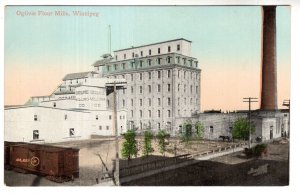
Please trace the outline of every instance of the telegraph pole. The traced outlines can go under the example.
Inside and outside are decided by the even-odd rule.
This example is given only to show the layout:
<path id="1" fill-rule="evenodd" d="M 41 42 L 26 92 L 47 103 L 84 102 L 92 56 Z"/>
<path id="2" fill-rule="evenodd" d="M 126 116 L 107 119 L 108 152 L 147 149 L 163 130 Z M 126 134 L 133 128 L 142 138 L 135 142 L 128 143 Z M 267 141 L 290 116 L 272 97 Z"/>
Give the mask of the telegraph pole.
<path id="1" fill-rule="evenodd" d="M 288 99 L 289 100 L 284 100 L 282 105 L 288 107 L 289 114 L 289 118 L 288 125 L 289 125 L 288 132 L 288 136 L 289 138 L 290 130 L 290 100 Z"/>
<path id="2" fill-rule="evenodd" d="M 247 102 L 249 105 L 249 118 L 248 116 L 249 120 L 249 138 L 248 143 L 249 141 L 248 145 L 249 143 L 249 150 L 251 147 L 251 103 L 256 102 L 258 102 L 258 98 L 248 97 L 247 98 L 243 98 L 243 102 Z"/>
<path id="3" fill-rule="evenodd" d="M 118 186 L 120 185 L 119 178 L 119 147 L 118 140 L 117 117 L 117 109 L 116 92 L 116 81 L 114 81 L 113 102 L 113 126 L 115 134 L 115 146 L 116 154 L 115 165 L 114 176 L 117 187 Z"/>

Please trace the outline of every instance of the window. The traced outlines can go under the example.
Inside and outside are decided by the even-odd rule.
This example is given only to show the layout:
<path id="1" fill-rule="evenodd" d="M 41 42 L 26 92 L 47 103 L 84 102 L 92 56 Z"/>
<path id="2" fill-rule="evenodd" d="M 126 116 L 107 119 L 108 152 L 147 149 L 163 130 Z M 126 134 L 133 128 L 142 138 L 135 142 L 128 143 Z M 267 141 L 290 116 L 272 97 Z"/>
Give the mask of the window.
<path id="1" fill-rule="evenodd" d="M 142 105 L 142 99 L 139 99 L 140 105 L 141 107 Z"/>
<path id="2" fill-rule="evenodd" d="M 131 106 L 133 106 L 133 99 L 131 99 Z"/>
<path id="3" fill-rule="evenodd" d="M 158 54 L 160 54 L 160 48 L 158 48 Z"/>
<path id="4" fill-rule="evenodd" d="M 64 119 L 67 120 L 67 114 L 65 114 Z"/>
<path id="5" fill-rule="evenodd" d="M 161 58 L 156 59 L 158 60 L 158 63 L 160 66 L 161 62 Z"/>
<path id="6" fill-rule="evenodd" d="M 99 126 L 99 130 L 102 130 L 102 126 Z"/>
<path id="7" fill-rule="evenodd" d="M 143 51 L 140 52 L 141 57 L 143 57 Z"/>
<path id="8" fill-rule="evenodd" d="M 144 67 L 143 66 L 143 61 L 140 61 L 140 68 Z"/>
<path id="9" fill-rule="evenodd" d="M 151 110 L 148 110 L 148 115 L 150 119 L 151 116 Z"/>
<path id="10" fill-rule="evenodd" d="M 150 94 L 151 92 L 151 85 L 148 85 L 148 90 Z"/>
<path id="11" fill-rule="evenodd" d="M 125 89 L 123 87 L 122 92 L 123 90 L 123 94 L 125 94 Z"/>
<path id="12" fill-rule="evenodd" d="M 178 115 L 180 115 L 180 109 L 178 109 Z"/>
<path id="13" fill-rule="evenodd" d="M 186 106 L 186 98 L 184 98 L 184 103 Z"/>
<path id="14" fill-rule="evenodd" d="M 161 77 L 161 73 L 162 72 L 158 71 L 158 79 L 162 78 Z"/>
<path id="15" fill-rule="evenodd" d="M 184 71 L 184 80 L 186 77 L 186 71 Z"/>
<path id="16" fill-rule="evenodd" d="M 110 116 L 109 114 L 109 120 L 113 119 L 112 118 L 111 114 Z"/>
<path id="17" fill-rule="evenodd" d="M 140 73 L 140 80 L 142 80 L 142 73 Z"/>
<path id="18" fill-rule="evenodd" d="M 171 117 L 171 112 L 172 111 L 168 110 L 168 117 Z"/>
<path id="19" fill-rule="evenodd" d="M 168 46 L 168 52 L 171 52 L 171 46 Z"/>
<path id="20" fill-rule="evenodd" d="M 196 93 L 198 93 L 198 86 L 196 86 Z"/>
<path id="21" fill-rule="evenodd" d="M 192 84 L 190 87 L 190 91 L 192 94 Z"/>
<path id="22" fill-rule="evenodd" d="M 158 98 L 158 104 L 160 107 L 161 103 L 160 98 Z"/>
<path id="23" fill-rule="evenodd" d="M 183 64 L 186 65 L 186 58 L 183 58 Z"/>
<path id="24" fill-rule="evenodd" d="M 122 63 L 122 68 L 124 71 L 125 67 L 125 63 Z"/>
<path id="25" fill-rule="evenodd" d="M 162 128 L 161 127 L 160 123 L 158 123 L 158 129 Z"/>
<path id="26" fill-rule="evenodd" d="M 169 84 L 168 84 L 168 91 L 169 93 L 171 89 L 171 85 Z"/>
<path id="27" fill-rule="evenodd" d="M 133 70 L 134 66 L 134 62 L 131 62 L 131 67 Z"/>
<path id="28" fill-rule="evenodd" d="M 140 88 L 140 93 L 142 93 L 142 86 L 138 87 Z"/>
<path id="29" fill-rule="evenodd" d="M 56 107 L 56 102 L 54 102 L 53 105 L 53 107 Z"/>
<path id="30" fill-rule="evenodd" d="M 149 81 L 151 78 L 151 72 L 148 73 Z"/>
<path id="31" fill-rule="evenodd" d="M 167 73 L 167 77 L 170 78 L 171 72 L 171 70 L 168 70 Z"/>
<path id="32" fill-rule="evenodd" d="M 167 57 L 166 59 L 167 63 L 170 63 L 171 59 L 171 57 Z"/>
<path id="33" fill-rule="evenodd" d="M 131 74 L 131 81 L 133 81 L 133 74 Z"/>
<path id="34" fill-rule="evenodd" d="M 148 65 L 151 66 L 151 61 L 153 60 L 149 59 L 148 61 Z"/>
<path id="35" fill-rule="evenodd" d="M 178 84 L 178 93 L 180 90 L 180 84 Z"/>
<path id="36" fill-rule="evenodd" d="M 210 133 L 213 133 L 213 126 L 210 126 L 209 129 Z"/>
<path id="37" fill-rule="evenodd" d="M 69 135 L 70 137 L 75 136 L 75 132 L 74 128 L 70 128 L 69 131 Z"/>
<path id="38" fill-rule="evenodd" d="M 180 70 L 178 70 L 178 79 L 180 76 Z"/>
<path id="39" fill-rule="evenodd" d="M 38 140 L 39 138 L 39 130 L 33 130 L 33 140 Z"/>
<path id="40" fill-rule="evenodd" d="M 171 98 L 169 96 L 168 100 L 168 104 L 170 107 L 171 103 Z"/>
<path id="41" fill-rule="evenodd" d="M 181 63 L 180 62 L 180 57 L 176 57 L 177 61 L 177 64 Z"/>
<path id="42" fill-rule="evenodd" d="M 159 83 L 158 86 L 157 91 L 160 92 L 161 91 L 161 87 Z"/>
<path id="43" fill-rule="evenodd" d="M 197 69 L 198 65 L 198 62 L 196 60 L 195 62 L 195 66 Z"/>
<path id="44" fill-rule="evenodd" d="M 160 117 L 160 110 L 158 110 L 158 117 Z"/>
<path id="45" fill-rule="evenodd" d="M 114 64 L 114 70 L 117 70 L 117 64 Z"/>
<path id="46" fill-rule="evenodd" d="M 107 101 L 107 107 L 111 106 L 110 105 L 110 103 L 108 99 Z"/>
<path id="47" fill-rule="evenodd" d="M 190 59 L 189 63 L 192 68 L 192 65 L 193 61 L 191 60 Z"/>
<path id="48" fill-rule="evenodd" d="M 134 58 L 134 52 L 132 52 L 132 58 Z"/>
<path id="49" fill-rule="evenodd" d="M 190 98 L 190 104 L 192 104 L 192 98 Z"/>
<path id="50" fill-rule="evenodd" d="M 140 112 L 140 116 L 142 119 L 142 110 L 138 111 Z"/>
<path id="51" fill-rule="evenodd" d="M 34 115 L 34 121 L 37 121 L 38 119 L 37 115 Z"/>
<path id="52" fill-rule="evenodd" d="M 98 120 L 98 115 L 96 115 L 96 120 Z"/>
<path id="53" fill-rule="evenodd" d="M 106 126 L 106 130 L 109 130 L 109 126 Z"/>
<path id="54" fill-rule="evenodd" d="M 126 59 L 126 54 L 124 54 L 124 59 Z"/>
<path id="55" fill-rule="evenodd" d="M 116 54 L 115 59 L 118 60 L 118 56 Z"/>
<path id="56" fill-rule="evenodd" d="M 124 108 L 125 106 L 125 100 L 123 98 L 122 102 Z"/>
<path id="57" fill-rule="evenodd" d="M 180 51 L 180 46 L 181 45 L 177 44 L 177 51 Z"/>
<path id="58" fill-rule="evenodd" d="M 184 92 L 186 92 L 186 85 L 184 85 Z"/>
<path id="59" fill-rule="evenodd" d="M 133 110 L 131 110 L 131 116 L 133 119 Z"/>
<path id="60" fill-rule="evenodd" d="M 131 87 L 131 92 L 133 95 L 134 90 L 132 86 Z"/>
<path id="61" fill-rule="evenodd" d="M 149 49 L 149 55 L 151 55 L 151 49 Z"/>
<path id="62" fill-rule="evenodd" d="M 148 101 L 148 105 L 151 106 L 151 98 L 149 98 Z"/>

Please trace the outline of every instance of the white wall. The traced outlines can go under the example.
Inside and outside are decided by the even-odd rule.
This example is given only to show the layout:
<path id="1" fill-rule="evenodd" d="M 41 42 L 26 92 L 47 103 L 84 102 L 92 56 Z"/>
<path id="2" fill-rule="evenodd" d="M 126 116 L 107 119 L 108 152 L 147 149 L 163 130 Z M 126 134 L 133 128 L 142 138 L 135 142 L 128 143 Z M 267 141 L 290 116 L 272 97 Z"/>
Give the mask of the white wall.
<path id="1" fill-rule="evenodd" d="M 115 134 L 112 130 L 112 117 L 110 120 L 108 115 L 112 115 L 112 111 L 101 111 L 79 112 L 72 111 L 53 108 L 37 107 L 19 107 L 21 108 L 5 109 L 5 121 L 4 125 L 5 135 L 4 137 L 5 141 L 23 141 L 28 142 L 33 141 L 33 130 L 39 130 L 39 140 L 46 142 L 57 142 L 78 139 L 88 139 L 93 134 L 106 136 Z M 126 129 L 126 111 L 122 111 L 118 113 L 118 121 L 119 135 L 121 132 L 121 125 L 123 128 L 123 133 Z M 74 128 L 75 132 L 74 136 L 69 135 L 70 128 Z M 37 121 L 34 121 L 34 115 L 37 115 Z M 101 131 L 98 126 L 103 126 Z M 106 126 L 109 126 L 109 130 L 106 130 Z M 98 115 L 98 120 L 96 119 L 96 115 Z"/>

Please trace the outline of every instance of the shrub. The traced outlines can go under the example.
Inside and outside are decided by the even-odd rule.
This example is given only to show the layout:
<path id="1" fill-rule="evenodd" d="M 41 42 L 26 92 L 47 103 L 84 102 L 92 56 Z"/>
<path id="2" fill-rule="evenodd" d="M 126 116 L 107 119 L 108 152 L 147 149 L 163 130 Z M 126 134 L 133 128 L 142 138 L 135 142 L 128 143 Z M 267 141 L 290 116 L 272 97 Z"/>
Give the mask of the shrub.
<path id="1" fill-rule="evenodd" d="M 128 130 L 126 133 L 122 134 L 125 140 L 122 145 L 121 154 L 122 154 L 122 158 L 128 158 L 126 159 L 130 160 L 132 156 L 137 156 L 138 149 L 137 148 L 137 143 L 136 138 L 135 140 L 136 135 L 135 131 L 131 130 Z"/>

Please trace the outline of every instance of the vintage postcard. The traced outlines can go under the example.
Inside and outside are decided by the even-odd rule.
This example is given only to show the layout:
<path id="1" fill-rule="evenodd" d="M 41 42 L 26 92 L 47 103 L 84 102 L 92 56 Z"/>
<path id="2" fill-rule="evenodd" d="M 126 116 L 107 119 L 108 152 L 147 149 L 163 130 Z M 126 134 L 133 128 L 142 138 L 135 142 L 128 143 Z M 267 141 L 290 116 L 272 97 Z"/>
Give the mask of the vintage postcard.
<path id="1" fill-rule="evenodd" d="M 290 186 L 290 124 L 291 46 L 291 5 L 285 5 L 104 5 L 14 5 L 4 6 L 4 185 L 9 186 Z"/>

